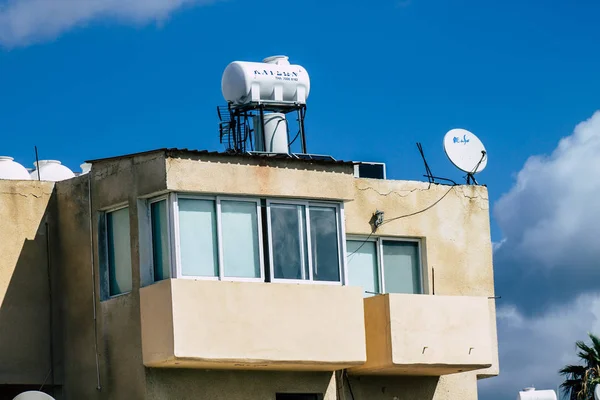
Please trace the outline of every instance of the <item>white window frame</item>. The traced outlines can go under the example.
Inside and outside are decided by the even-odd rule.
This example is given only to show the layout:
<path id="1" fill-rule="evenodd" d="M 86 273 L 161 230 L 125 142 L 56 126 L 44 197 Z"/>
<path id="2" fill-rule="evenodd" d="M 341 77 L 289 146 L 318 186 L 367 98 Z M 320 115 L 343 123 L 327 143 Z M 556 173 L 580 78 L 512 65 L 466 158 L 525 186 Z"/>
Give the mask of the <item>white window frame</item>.
<path id="1" fill-rule="evenodd" d="M 418 266 L 419 270 L 420 287 L 421 291 L 414 294 L 427 294 L 425 283 L 425 272 L 423 266 L 423 249 L 422 240 L 418 238 L 402 237 L 375 237 L 371 236 L 371 237 L 356 235 L 351 235 L 346 238 L 347 241 L 370 242 L 376 243 L 376 259 L 380 293 L 374 293 L 377 294 L 387 294 L 385 283 L 385 267 L 383 259 L 383 242 L 385 241 L 406 242 L 417 243 L 418 246 L 417 253 L 419 257 L 419 262 Z M 347 259 L 345 263 L 349 263 Z"/>
<path id="2" fill-rule="evenodd" d="M 150 250 L 149 259 L 152 277 L 152 283 L 158 283 L 155 276 L 154 253 L 154 243 L 152 221 L 152 204 L 162 201 L 166 202 L 167 219 L 168 257 L 169 261 L 170 279 L 175 277 L 175 260 L 173 248 L 175 248 L 174 243 L 174 238 L 172 208 L 172 192 L 164 195 L 152 198 L 147 201 L 148 232 L 148 237 L 150 241 Z"/>
<path id="3" fill-rule="evenodd" d="M 269 261 L 270 281 L 274 283 L 322 284 L 325 285 L 346 285 L 346 280 L 347 266 L 345 254 L 346 253 L 343 204 L 344 203 L 303 200 L 283 199 L 267 199 L 266 203 L 267 211 L 267 221 Z M 271 204 L 292 205 L 301 205 L 305 207 L 305 215 L 306 223 L 305 227 L 307 244 L 306 244 L 308 259 L 309 279 L 291 279 L 275 278 L 274 271 L 273 244 L 271 221 Z M 313 280 L 312 252 L 310 230 L 310 206 L 317 207 L 336 208 L 336 225 L 338 236 L 338 264 L 340 280 L 339 282 Z"/>
<path id="4" fill-rule="evenodd" d="M 131 264 L 132 284 L 132 289 L 122 293 L 111 295 L 110 270 L 111 266 L 110 265 L 109 248 L 110 246 L 108 234 L 108 214 L 110 214 L 123 209 L 129 208 L 129 203 L 121 203 L 121 204 L 102 210 L 103 225 L 103 237 L 105 245 L 103 251 L 106 267 L 104 275 L 104 279 L 106 279 L 105 286 L 105 300 L 116 298 L 133 292 L 133 259 L 129 261 Z M 131 219 L 129 224 L 130 246 L 130 259 L 133 255 L 131 249 Z M 101 285 L 101 294 L 102 292 L 102 283 Z M 128 212 L 128 219 L 130 216 Z"/>
<path id="5" fill-rule="evenodd" d="M 265 282 L 265 277 L 262 233 L 262 219 L 260 201 L 258 198 L 241 196 L 237 197 L 227 196 L 215 196 L 199 195 L 180 193 L 173 193 L 170 195 L 171 203 L 171 211 L 173 224 L 171 228 L 173 232 L 173 240 L 174 256 L 172 260 L 175 266 L 175 278 L 182 279 L 200 280 L 252 282 Z M 182 274 L 179 222 L 179 199 L 204 200 L 213 201 L 215 205 L 216 218 L 217 262 L 219 272 L 218 276 L 187 276 Z M 231 277 L 224 275 L 223 252 L 222 226 L 221 209 L 221 201 L 234 201 L 241 202 L 256 203 L 257 209 L 257 216 L 259 263 L 260 277 L 255 278 Z"/>

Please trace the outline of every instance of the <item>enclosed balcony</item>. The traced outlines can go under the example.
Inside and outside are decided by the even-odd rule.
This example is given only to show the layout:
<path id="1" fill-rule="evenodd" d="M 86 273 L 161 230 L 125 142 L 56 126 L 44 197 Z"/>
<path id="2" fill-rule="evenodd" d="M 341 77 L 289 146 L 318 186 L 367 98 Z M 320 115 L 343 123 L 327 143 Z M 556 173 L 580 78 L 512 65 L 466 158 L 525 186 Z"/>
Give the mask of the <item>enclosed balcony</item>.
<path id="1" fill-rule="evenodd" d="M 362 374 L 383 375 L 425 375 L 436 376 L 480 369 L 490 367 L 493 361 L 493 349 L 488 301 L 485 297 L 414 295 L 406 294 L 388 294 L 365 299 L 365 317 L 367 348 L 367 363 L 351 368 L 350 373 L 358 375 Z"/>
<path id="2" fill-rule="evenodd" d="M 146 367 L 172 367 L 179 368 L 331 371 L 363 364 L 366 359 L 366 349 L 363 298 L 361 288 L 333 285 L 211 281 L 207 280 L 169 279 L 140 289 L 143 362 Z"/>

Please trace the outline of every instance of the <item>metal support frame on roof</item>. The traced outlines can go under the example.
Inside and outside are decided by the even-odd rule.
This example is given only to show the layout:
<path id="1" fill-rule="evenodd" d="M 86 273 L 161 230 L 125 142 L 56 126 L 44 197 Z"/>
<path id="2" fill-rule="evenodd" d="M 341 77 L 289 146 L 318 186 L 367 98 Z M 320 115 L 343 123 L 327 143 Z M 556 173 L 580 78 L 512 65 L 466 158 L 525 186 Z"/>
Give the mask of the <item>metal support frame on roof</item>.
<path id="1" fill-rule="evenodd" d="M 257 116 L 259 123 L 262 124 L 264 130 L 264 116 L 265 112 L 275 112 L 285 114 L 296 112 L 297 114 L 299 129 L 298 136 L 300 136 L 302 153 L 307 153 L 305 129 L 304 120 L 306 112 L 306 104 L 291 102 L 260 101 L 241 104 L 236 104 L 230 103 L 226 106 L 221 106 L 217 107 L 217 112 L 220 122 L 219 121 L 220 142 L 227 145 L 227 151 L 237 153 L 244 153 L 250 151 L 255 151 L 254 144 L 256 129 L 249 121 Z M 288 136 L 288 150 L 295 139 L 290 142 Z M 263 148 L 267 148 L 266 143 L 263 142 Z"/>

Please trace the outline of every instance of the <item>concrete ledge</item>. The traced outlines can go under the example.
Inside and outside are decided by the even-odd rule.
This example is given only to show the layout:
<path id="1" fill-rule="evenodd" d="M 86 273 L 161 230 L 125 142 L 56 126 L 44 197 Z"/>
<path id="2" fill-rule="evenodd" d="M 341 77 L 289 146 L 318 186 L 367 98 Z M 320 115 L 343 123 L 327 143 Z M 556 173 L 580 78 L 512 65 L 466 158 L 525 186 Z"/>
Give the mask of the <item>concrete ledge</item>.
<path id="1" fill-rule="evenodd" d="M 366 360 L 366 354 L 363 300 L 360 288 L 326 285 L 204 281 L 198 280 L 172 279 L 140 289 L 143 360 L 146 367 L 163 367 L 217 369 L 246 369 L 320 371 L 331 371 L 363 364 Z"/>
<path id="2" fill-rule="evenodd" d="M 487 368 L 491 366 L 493 359 L 493 347 L 490 329 L 488 299 L 484 297 L 389 294 L 365 299 L 365 317 L 367 344 L 367 363 L 350 369 L 352 374 L 438 376 Z"/>

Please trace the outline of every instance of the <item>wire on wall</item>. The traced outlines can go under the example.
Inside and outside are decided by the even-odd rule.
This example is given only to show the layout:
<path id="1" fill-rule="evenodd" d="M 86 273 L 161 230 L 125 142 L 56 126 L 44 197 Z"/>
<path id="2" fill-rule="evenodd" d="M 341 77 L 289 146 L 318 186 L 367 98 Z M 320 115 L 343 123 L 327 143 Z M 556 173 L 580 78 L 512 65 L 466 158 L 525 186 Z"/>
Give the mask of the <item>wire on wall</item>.
<path id="1" fill-rule="evenodd" d="M 439 203 L 454 189 L 456 185 L 452 185 L 441 197 L 429 206 L 421 210 L 411 213 L 403 215 L 389 219 L 383 220 L 382 225 L 404 218 L 420 214 L 429 210 L 436 206 Z"/>

